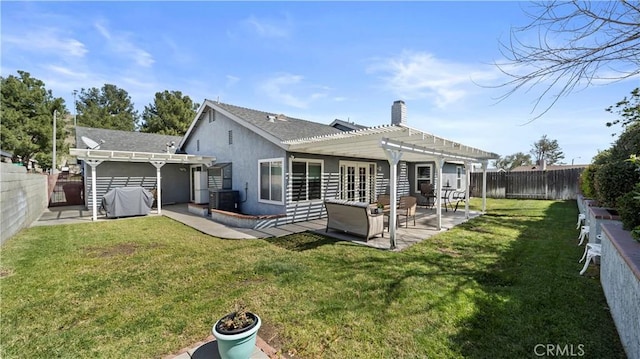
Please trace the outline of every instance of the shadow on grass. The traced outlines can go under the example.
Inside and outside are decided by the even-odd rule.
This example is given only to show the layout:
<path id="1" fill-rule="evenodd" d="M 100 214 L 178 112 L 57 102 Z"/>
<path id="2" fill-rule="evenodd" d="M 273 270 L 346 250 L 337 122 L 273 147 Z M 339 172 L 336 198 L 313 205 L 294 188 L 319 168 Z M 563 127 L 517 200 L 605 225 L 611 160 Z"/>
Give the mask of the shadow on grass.
<path id="1" fill-rule="evenodd" d="M 542 217 L 532 216 L 537 220 L 521 222 L 520 235 L 488 270 L 476 272 L 473 277 L 487 295 L 475 297 L 476 312 L 451 339 L 464 358 L 486 358 L 488 353 L 493 353 L 493 357 L 520 357 L 581 356 L 588 358 L 626 358 L 612 320 L 597 274 L 598 268 L 590 268 L 591 277 L 577 274 L 581 266 L 578 262 L 583 249 L 577 246 L 575 223 L 577 208 L 574 201 L 552 202 Z M 493 225 L 511 226 L 520 219 L 503 212 L 489 215 L 487 219 L 499 218 L 500 222 Z"/>
<path id="2" fill-rule="evenodd" d="M 282 248 L 288 250 L 300 252 L 313 249 L 327 245 L 332 245 L 340 241 L 340 240 L 311 232 L 305 232 L 290 236 L 266 238 L 265 241 Z"/>
<path id="3" fill-rule="evenodd" d="M 583 353 L 586 358 L 625 358 L 624 353 L 611 317 L 594 266 L 590 270 L 591 276 L 578 276 L 581 266 L 578 262 L 584 248 L 577 246 L 575 223 L 577 213 L 575 201 L 557 202 L 528 209 L 493 209 L 489 214 L 474 219 L 401 252 L 390 252 L 360 247 L 352 251 L 336 243 L 341 241 L 314 233 L 307 233 L 266 240 L 278 247 L 300 252 L 320 248 L 319 252 L 309 252 L 289 264 L 262 262 L 254 268 L 256 273 L 265 273 L 278 279 L 279 283 L 295 289 L 306 305 L 298 309 L 303 313 L 293 321 L 307 321 L 307 315 L 328 330 L 305 340 L 323 349 L 306 353 L 310 356 L 341 357 L 349 346 L 332 348 L 335 338 L 332 330 L 363 331 L 363 338 L 384 337 L 390 342 L 375 348 L 377 357 L 405 357 L 418 353 L 427 357 L 512 358 L 538 357 L 541 348 L 546 350 L 550 344 L 564 356 Z M 305 330 L 318 329 L 318 324 L 312 324 Z"/>

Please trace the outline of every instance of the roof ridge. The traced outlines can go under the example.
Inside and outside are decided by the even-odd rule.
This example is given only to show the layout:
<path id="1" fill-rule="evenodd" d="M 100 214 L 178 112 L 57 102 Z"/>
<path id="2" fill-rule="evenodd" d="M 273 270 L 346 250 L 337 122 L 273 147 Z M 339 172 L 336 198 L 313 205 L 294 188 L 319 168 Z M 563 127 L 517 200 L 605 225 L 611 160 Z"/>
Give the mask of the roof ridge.
<path id="1" fill-rule="evenodd" d="M 116 129 L 104 128 L 92 127 L 80 126 L 76 126 L 76 128 L 78 128 L 92 130 L 108 131 L 126 133 L 131 133 L 145 135 L 169 136 L 174 137 L 183 137 L 179 135 L 174 135 L 164 134 L 152 132 L 132 131 Z"/>
<path id="2" fill-rule="evenodd" d="M 300 121 L 327 126 L 329 126 L 329 124 L 322 123 L 291 116 L 285 113 L 281 112 L 278 113 L 274 112 L 270 112 L 262 110 L 254 109 L 246 107 L 218 101 L 208 100 L 215 104 L 219 105 L 228 106 L 234 107 L 239 109 L 262 113 L 269 115 L 275 115 L 273 116 L 284 115 L 288 119 Z"/>
<path id="3" fill-rule="evenodd" d="M 387 128 L 397 127 L 398 129 L 403 127 L 392 124 L 382 124 L 377 126 L 366 127 L 349 131 L 344 131 L 336 133 L 320 135 L 299 138 L 283 141 L 283 143 L 291 143 L 300 141 L 304 141 L 324 139 L 330 137 L 336 137 L 345 136 L 362 132 L 380 129 Z"/>

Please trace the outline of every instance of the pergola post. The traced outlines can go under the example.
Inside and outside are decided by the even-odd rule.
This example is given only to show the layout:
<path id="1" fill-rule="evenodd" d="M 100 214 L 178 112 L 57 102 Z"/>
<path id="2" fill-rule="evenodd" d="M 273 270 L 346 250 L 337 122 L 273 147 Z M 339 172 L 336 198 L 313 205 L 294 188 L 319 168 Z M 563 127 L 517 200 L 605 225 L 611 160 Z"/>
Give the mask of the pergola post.
<path id="1" fill-rule="evenodd" d="M 396 206 L 397 200 L 397 166 L 402 156 L 402 151 L 397 150 L 385 149 L 386 156 L 390 165 L 390 209 L 389 220 L 390 242 L 390 249 L 396 249 L 396 228 L 397 210 Z"/>
<path id="2" fill-rule="evenodd" d="M 92 220 L 95 221 L 97 220 L 97 172 L 96 167 L 104 161 L 101 160 L 90 159 L 85 162 L 91 166 L 91 175 L 92 181 L 91 179 L 92 197 Z"/>
<path id="3" fill-rule="evenodd" d="M 471 171 L 472 165 L 470 161 L 465 161 L 465 218 L 469 220 L 469 212 L 470 190 L 470 185 Z"/>
<path id="4" fill-rule="evenodd" d="M 487 177 L 487 172 L 488 160 L 484 160 L 483 162 L 482 160 L 482 168 L 483 172 L 482 179 L 482 213 L 486 213 L 486 197 Z"/>
<path id="5" fill-rule="evenodd" d="M 157 211 L 158 215 L 161 215 L 161 202 L 162 204 L 161 195 L 161 168 L 167 163 L 164 161 L 152 161 L 151 163 L 155 168 L 156 166 L 156 191 Z"/>
<path id="6" fill-rule="evenodd" d="M 442 205 L 441 207 L 442 201 L 442 185 L 443 167 L 445 161 L 443 157 L 437 157 L 435 162 L 436 166 L 437 181 L 436 186 L 436 220 L 437 218 L 436 226 L 437 230 L 442 230 Z"/>

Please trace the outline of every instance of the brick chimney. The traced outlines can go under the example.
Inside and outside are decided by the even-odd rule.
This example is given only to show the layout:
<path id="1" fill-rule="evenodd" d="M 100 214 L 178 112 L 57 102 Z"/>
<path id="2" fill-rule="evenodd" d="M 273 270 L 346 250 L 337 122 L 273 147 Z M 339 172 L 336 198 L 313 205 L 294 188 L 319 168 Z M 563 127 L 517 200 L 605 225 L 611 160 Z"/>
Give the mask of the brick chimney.
<path id="1" fill-rule="evenodd" d="M 401 125 L 399 124 L 405 125 L 407 124 L 406 117 L 406 107 L 405 102 L 401 100 L 398 100 L 393 103 L 391 113 L 391 124 L 394 125 Z"/>

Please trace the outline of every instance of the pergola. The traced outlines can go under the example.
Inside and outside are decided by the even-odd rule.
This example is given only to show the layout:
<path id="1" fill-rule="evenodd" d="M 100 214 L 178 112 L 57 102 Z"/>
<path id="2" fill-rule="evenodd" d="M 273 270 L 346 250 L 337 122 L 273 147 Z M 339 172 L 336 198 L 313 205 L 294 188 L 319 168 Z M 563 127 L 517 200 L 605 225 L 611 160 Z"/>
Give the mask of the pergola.
<path id="1" fill-rule="evenodd" d="M 482 211 L 486 211 L 486 171 L 489 160 L 500 158 L 497 154 L 468 146 L 403 125 L 386 125 L 335 134 L 286 141 L 282 142 L 290 152 L 296 152 L 383 160 L 387 160 L 390 165 L 391 203 L 397 203 L 397 165 L 401 159 L 409 162 L 430 161 L 435 162 L 437 178 L 437 193 L 442 193 L 442 169 L 445 161 L 461 161 L 465 163 L 466 186 L 465 217 L 469 218 L 469 176 L 472 163 L 481 163 L 483 172 L 482 199 Z M 390 237 L 390 247 L 394 250 L 396 241 L 396 206 L 391 206 L 391 211 L 389 219 Z M 437 230 L 442 228 L 442 220 L 441 195 L 436 195 Z"/>
<path id="2" fill-rule="evenodd" d="M 74 156 L 90 165 L 92 173 L 92 207 L 93 221 L 97 220 L 97 199 L 96 180 L 97 166 L 105 161 L 118 162 L 130 162 L 149 163 L 156 167 L 157 208 L 158 214 L 161 214 L 161 168 L 167 163 L 190 164 L 200 164 L 210 166 L 215 162 L 215 157 L 202 156 L 196 155 L 168 153 L 160 153 L 125 151 L 102 150 L 96 149 L 86 149 L 70 148 L 70 155 Z"/>

